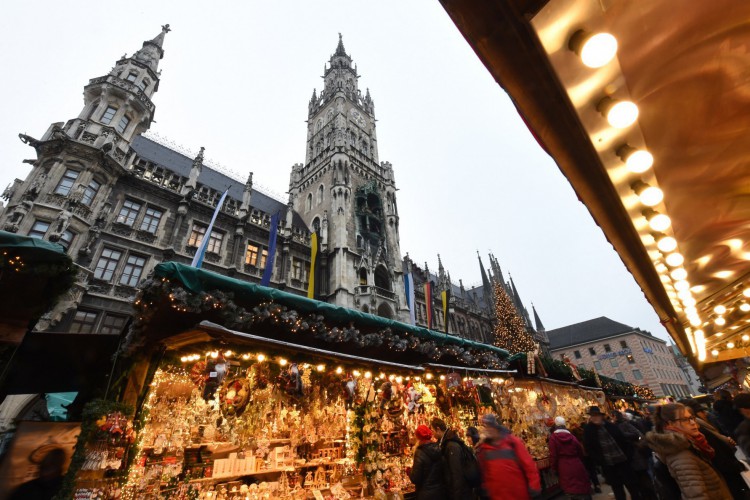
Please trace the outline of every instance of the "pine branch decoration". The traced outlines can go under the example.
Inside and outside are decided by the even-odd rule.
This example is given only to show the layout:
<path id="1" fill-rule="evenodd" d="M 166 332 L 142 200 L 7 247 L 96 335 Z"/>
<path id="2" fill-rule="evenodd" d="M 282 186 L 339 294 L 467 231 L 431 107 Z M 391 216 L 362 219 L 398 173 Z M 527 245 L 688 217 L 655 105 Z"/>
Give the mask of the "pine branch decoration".
<path id="1" fill-rule="evenodd" d="M 520 352 L 530 352 L 535 350 L 535 343 L 533 339 L 526 329 L 525 323 L 516 310 L 510 298 L 501 284 L 496 282 L 494 288 L 495 303 L 497 323 L 495 327 L 494 345 L 507 350 L 512 354 Z"/>

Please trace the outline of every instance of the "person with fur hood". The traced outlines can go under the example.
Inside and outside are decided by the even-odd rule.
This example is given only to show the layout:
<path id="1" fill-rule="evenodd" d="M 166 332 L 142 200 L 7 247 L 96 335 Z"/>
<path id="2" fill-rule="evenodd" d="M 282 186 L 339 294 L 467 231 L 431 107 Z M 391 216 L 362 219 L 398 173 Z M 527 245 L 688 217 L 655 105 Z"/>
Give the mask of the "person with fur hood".
<path id="1" fill-rule="evenodd" d="M 566 422 L 563 417 L 559 416 L 554 419 L 555 427 L 549 438 L 550 466 L 557 473 L 561 490 L 572 500 L 591 500 L 591 484 L 588 473 L 583 462 L 583 446 L 578 440 L 566 427 Z"/>
<path id="2" fill-rule="evenodd" d="M 654 431 L 647 433 L 646 438 L 647 443 L 654 452 L 659 463 L 664 465 L 678 487 L 682 500 L 698 500 L 731 499 L 732 495 L 724 481 L 711 465 L 715 452 L 701 433 L 692 412 L 684 405 L 676 403 L 657 406 L 654 413 Z"/>

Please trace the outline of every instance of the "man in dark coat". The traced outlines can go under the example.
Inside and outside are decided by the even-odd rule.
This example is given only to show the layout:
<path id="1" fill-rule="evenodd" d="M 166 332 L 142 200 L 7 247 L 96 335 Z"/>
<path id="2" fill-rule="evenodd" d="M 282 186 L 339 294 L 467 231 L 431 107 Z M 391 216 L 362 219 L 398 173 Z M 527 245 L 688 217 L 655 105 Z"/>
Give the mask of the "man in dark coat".
<path id="1" fill-rule="evenodd" d="M 727 435 L 736 439 L 735 432 L 737 428 L 743 421 L 743 416 L 736 408 L 731 394 L 728 390 L 720 389 L 714 392 L 714 398 L 713 409 L 715 413 L 722 431 Z"/>
<path id="2" fill-rule="evenodd" d="M 616 500 L 626 500 L 625 488 L 627 488 L 633 500 L 641 500 L 641 494 L 631 469 L 628 464 L 628 458 L 623 451 L 626 447 L 626 440 L 616 425 L 605 421 L 605 415 L 597 406 L 593 406 L 588 409 L 589 421 L 584 427 L 584 445 L 588 453 L 595 462 L 601 465 L 603 474 L 608 484 L 612 487 Z"/>
<path id="3" fill-rule="evenodd" d="M 744 393 L 740 393 L 734 399 L 734 406 L 743 418 L 743 420 L 738 426 L 735 431 L 735 438 L 737 445 L 746 457 L 750 457 L 750 394 Z"/>
<path id="4" fill-rule="evenodd" d="M 419 425 L 414 433 L 418 443 L 415 451 L 413 464 L 409 474 L 409 478 L 416 488 L 416 500 L 443 500 L 447 498 L 446 493 L 442 455 L 437 443 L 432 442 L 433 433 L 426 425 Z"/>
<path id="5" fill-rule="evenodd" d="M 448 491 L 448 498 L 451 500 L 464 500 L 473 498 L 472 488 L 467 483 L 465 479 L 464 468 L 464 464 L 462 458 L 463 449 L 466 445 L 457 435 L 455 431 L 448 428 L 446 423 L 442 420 L 438 418 L 433 418 L 431 422 L 431 428 L 439 444 L 446 468 L 446 480 Z"/>

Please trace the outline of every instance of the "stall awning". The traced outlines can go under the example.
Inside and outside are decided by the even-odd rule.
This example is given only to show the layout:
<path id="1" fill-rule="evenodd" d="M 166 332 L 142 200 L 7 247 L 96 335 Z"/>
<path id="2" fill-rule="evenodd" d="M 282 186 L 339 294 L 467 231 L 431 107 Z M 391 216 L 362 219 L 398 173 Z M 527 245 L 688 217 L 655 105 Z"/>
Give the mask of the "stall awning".
<path id="1" fill-rule="evenodd" d="M 501 87 L 507 91 L 532 133 L 556 162 L 626 265 L 681 351 L 700 369 L 702 363 L 741 357 L 750 341 L 750 170 L 750 143 L 746 137 L 750 124 L 750 79 L 746 75 L 750 60 L 746 47 L 750 42 L 750 3 L 731 0 L 692 3 L 685 9 L 668 0 L 633 2 L 622 0 L 440 0 L 451 18 Z M 597 69 L 585 66 L 575 50 L 577 41 L 599 32 L 611 33 L 619 43 L 615 58 Z M 620 129 L 610 124 L 603 114 L 617 101 L 632 101 L 640 110 L 636 120 Z M 637 148 L 653 154 L 652 167 L 627 167 L 624 159 Z M 661 189 L 663 200 L 642 196 L 647 186 Z M 659 227 L 652 220 L 657 212 L 672 219 Z"/>
<path id="2" fill-rule="evenodd" d="M 199 323 L 209 321 L 220 327 L 262 338 L 323 350 L 333 350 L 344 355 L 365 357 L 413 366 L 435 361 L 468 369 L 505 369 L 508 352 L 504 349 L 314 300 L 173 262 L 158 264 L 151 280 L 143 286 L 135 303 L 135 320 L 126 340 L 124 351 L 130 353 L 137 351 L 142 345 L 173 344 L 187 332 L 193 331 Z"/>
<path id="3" fill-rule="evenodd" d="M 76 272 L 73 263 L 61 245 L 36 238 L 27 237 L 0 230 L 0 343 L 19 344 L 26 332 L 41 315 L 52 306 L 59 297 L 72 286 Z"/>

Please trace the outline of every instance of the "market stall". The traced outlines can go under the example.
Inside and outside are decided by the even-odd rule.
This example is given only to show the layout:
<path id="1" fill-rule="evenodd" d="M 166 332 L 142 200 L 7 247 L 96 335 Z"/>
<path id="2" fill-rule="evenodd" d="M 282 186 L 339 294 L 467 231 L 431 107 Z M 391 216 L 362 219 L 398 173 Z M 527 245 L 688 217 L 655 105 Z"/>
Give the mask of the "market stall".
<path id="1" fill-rule="evenodd" d="M 400 498 L 408 495 L 412 488 L 405 470 L 412 464 L 412 437 L 416 426 L 439 416 L 461 434 L 484 413 L 496 413 L 525 441 L 543 471 L 548 466 L 546 440 L 554 416 L 562 415 L 572 422 L 580 421 L 587 407 L 605 400 L 602 390 L 527 375 L 508 368 L 508 354 L 504 350 L 258 286 L 178 264 L 159 264 L 153 279 L 144 286 L 136 302 L 137 315 L 122 354 L 132 360 L 132 368 L 119 392 L 134 407 L 103 408 L 91 415 L 94 430 L 80 447 L 72 484 L 76 498 L 112 498 L 121 491 L 124 498 L 345 498 Z M 555 490 L 556 480 L 549 471 L 543 473 L 549 493 Z"/>

